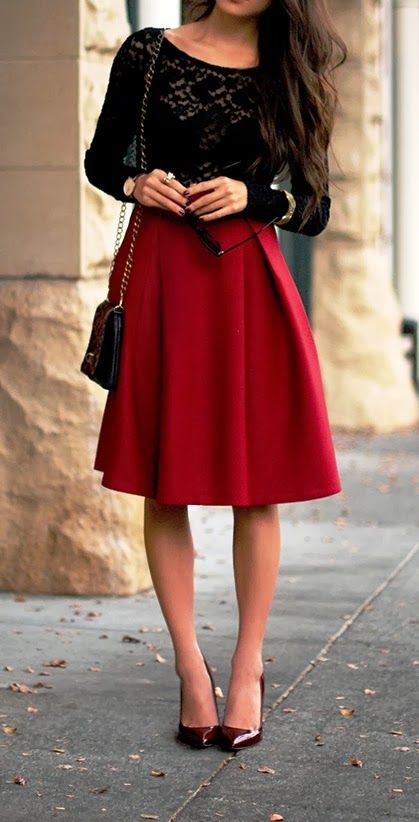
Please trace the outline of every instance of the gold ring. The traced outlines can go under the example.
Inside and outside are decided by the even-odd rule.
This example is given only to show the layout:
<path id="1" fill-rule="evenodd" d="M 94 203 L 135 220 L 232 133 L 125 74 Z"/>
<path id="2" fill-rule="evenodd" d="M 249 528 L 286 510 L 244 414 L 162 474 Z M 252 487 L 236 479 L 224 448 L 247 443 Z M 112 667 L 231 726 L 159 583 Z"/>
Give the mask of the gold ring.
<path id="1" fill-rule="evenodd" d="M 169 171 L 165 177 L 163 179 L 163 183 L 167 184 L 171 181 L 175 179 L 176 179 L 175 175 L 173 172 Z"/>

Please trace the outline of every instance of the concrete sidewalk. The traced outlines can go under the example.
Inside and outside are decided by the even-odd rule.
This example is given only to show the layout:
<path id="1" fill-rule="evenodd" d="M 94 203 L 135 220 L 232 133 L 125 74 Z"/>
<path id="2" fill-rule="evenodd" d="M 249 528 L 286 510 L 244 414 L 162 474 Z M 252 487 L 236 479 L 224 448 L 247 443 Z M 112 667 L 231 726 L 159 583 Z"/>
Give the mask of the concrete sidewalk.
<path id="1" fill-rule="evenodd" d="M 285 822 L 367 822 L 419 819 L 418 601 L 419 565 L 419 435 L 413 432 L 391 437 L 335 436 L 345 491 L 334 498 L 280 506 L 283 545 L 281 571 L 264 647 L 266 686 L 264 740 L 244 753 L 227 754 L 217 749 L 197 751 L 175 742 L 180 694 L 169 637 L 153 593 L 126 598 L 20 597 L 4 593 L 0 598 L 1 649 L 0 668 L 0 820 L 40 822 L 60 816 L 70 820 L 133 822 L 141 820 L 265 820 L 284 817 Z M 202 648 L 214 669 L 216 682 L 226 693 L 230 658 L 237 626 L 231 560 L 232 513 L 230 508 L 190 506 L 190 516 L 199 556 L 196 561 L 196 616 Z M 21 693 L 10 688 L 12 682 L 27 685 L 34 693 Z M 44 665 L 62 659 L 62 668 Z"/>

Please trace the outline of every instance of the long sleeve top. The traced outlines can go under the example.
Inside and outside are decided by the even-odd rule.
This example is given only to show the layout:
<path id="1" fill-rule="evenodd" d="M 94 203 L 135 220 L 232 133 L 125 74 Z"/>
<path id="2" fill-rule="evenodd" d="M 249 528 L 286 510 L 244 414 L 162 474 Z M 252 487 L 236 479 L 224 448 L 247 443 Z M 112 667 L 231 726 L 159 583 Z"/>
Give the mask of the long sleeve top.
<path id="1" fill-rule="evenodd" d="M 262 145 L 257 113 L 257 90 L 255 82 L 259 67 L 245 68 L 222 67 L 199 59 L 184 52 L 164 37 L 156 65 L 148 100 L 145 127 L 147 172 L 157 168 L 174 172 L 178 180 L 186 186 L 222 175 L 241 180 L 247 185 L 247 207 L 240 213 L 259 219 L 268 220 L 281 217 L 288 211 L 288 201 L 283 190 L 271 187 L 272 180 L 263 175 L 247 175 L 244 169 L 259 155 Z M 91 184 L 121 201 L 134 202 L 133 198 L 124 194 L 123 185 L 126 178 L 140 172 L 139 123 L 145 76 L 155 40 L 161 29 L 148 27 L 129 35 L 117 51 L 111 67 L 106 94 L 91 143 L 84 155 L 84 169 Z M 312 191 L 300 174 L 298 179 L 291 176 L 291 191 L 296 201 L 296 209 L 290 221 L 282 226 L 284 230 L 299 232 L 303 212 Z M 327 184 L 320 202 L 300 232 L 307 235 L 318 235 L 328 224 L 331 201 Z"/>

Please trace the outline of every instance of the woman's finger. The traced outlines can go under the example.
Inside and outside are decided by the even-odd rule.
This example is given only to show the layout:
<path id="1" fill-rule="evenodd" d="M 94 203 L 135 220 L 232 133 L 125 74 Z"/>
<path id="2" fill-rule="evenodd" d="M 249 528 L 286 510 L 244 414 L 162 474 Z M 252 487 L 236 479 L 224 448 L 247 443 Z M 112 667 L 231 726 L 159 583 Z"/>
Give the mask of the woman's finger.
<path id="1" fill-rule="evenodd" d="M 146 205 L 162 207 L 176 214 L 180 214 L 180 207 L 172 200 L 156 191 L 152 191 L 152 192 L 147 199 L 149 201 L 144 204 Z"/>
<path id="2" fill-rule="evenodd" d="M 152 197 L 154 194 L 158 194 L 163 197 L 182 207 L 186 205 L 187 201 L 186 198 L 169 186 L 160 182 L 159 180 L 155 179 L 144 182 L 143 195 Z"/>
<path id="3" fill-rule="evenodd" d="M 228 207 L 229 204 L 225 196 L 226 195 L 218 196 L 213 197 L 205 204 L 203 203 L 196 207 L 193 212 L 189 211 L 186 213 L 192 213 L 197 216 L 201 216 L 203 214 L 209 213 L 217 209 L 224 207 Z"/>
<path id="4" fill-rule="evenodd" d="M 165 184 L 163 181 L 167 173 L 160 169 L 156 169 L 151 172 L 144 181 L 142 188 L 142 192 L 144 196 L 152 197 L 154 191 L 176 203 L 182 207 L 186 205 L 187 201 L 183 194 L 186 189 L 180 181 L 172 180 Z"/>
<path id="5" fill-rule="evenodd" d="M 219 188 L 212 190 L 209 194 L 201 195 L 192 201 L 194 202 L 189 202 L 188 209 L 188 213 L 197 213 L 200 209 L 217 201 L 221 198 L 226 196 L 221 192 Z"/>
<path id="6" fill-rule="evenodd" d="M 204 181 L 190 185 L 187 189 L 192 197 L 198 194 L 205 194 L 211 190 L 227 184 L 230 178 L 224 177 L 219 177 L 211 180 Z"/>
<path id="7" fill-rule="evenodd" d="M 228 216 L 234 213 L 229 207 L 223 207 L 223 208 L 201 216 L 199 222 L 209 222 L 223 217 Z"/>

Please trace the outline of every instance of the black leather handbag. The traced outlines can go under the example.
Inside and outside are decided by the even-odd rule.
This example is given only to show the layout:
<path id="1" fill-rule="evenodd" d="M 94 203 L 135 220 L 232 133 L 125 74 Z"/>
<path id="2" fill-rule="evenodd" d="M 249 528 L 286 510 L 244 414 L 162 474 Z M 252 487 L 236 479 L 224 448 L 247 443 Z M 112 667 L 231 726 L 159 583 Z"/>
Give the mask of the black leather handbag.
<path id="1" fill-rule="evenodd" d="M 143 208 L 138 201 L 134 206 L 135 214 L 132 235 L 129 249 L 121 282 L 119 302 L 115 304 L 109 300 L 109 286 L 107 298 L 100 303 L 95 310 L 89 342 L 80 368 L 81 372 L 107 390 L 115 390 L 117 385 L 123 336 L 124 320 L 124 311 L 123 300 L 132 266 L 136 239 L 140 225 Z M 145 77 L 144 92 L 141 105 L 139 136 L 141 153 L 140 168 L 140 173 L 147 173 L 144 127 L 147 103 L 156 62 L 164 36 L 163 29 L 156 40 L 148 69 Z M 127 203 L 122 202 L 118 223 L 114 253 L 109 274 L 109 280 L 113 272 L 123 233 Z"/>

